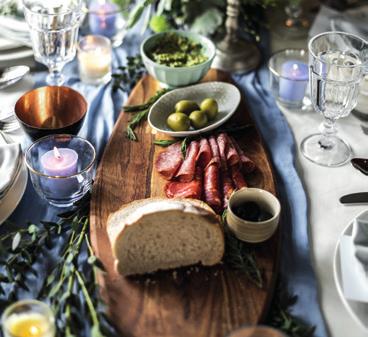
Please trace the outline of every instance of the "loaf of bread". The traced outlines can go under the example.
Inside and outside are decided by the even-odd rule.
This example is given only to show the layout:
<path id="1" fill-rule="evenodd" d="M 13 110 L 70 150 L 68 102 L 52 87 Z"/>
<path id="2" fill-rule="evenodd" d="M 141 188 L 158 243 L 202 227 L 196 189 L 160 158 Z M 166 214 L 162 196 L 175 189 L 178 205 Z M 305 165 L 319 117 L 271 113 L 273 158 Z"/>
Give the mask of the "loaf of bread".
<path id="1" fill-rule="evenodd" d="M 211 208 L 201 201 L 190 199 L 178 199 L 150 198 L 135 201 L 124 206 L 109 216 L 107 224 L 107 229 L 112 248 L 117 270 L 121 275 L 128 275 L 150 273 L 158 270 L 175 268 L 200 263 L 204 265 L 214 265 L 221 261 L 224 251 L 224 237 L 222 228 L 218 218 Z"/>

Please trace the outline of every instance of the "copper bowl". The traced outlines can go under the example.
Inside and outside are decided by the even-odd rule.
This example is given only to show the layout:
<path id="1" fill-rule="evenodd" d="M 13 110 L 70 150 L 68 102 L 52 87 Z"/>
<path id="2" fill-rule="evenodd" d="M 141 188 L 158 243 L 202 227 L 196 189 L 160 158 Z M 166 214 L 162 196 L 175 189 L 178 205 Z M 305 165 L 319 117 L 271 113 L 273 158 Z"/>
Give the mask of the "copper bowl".
<path id="1" fill-rule="evenodd" d="M 87 102 L 81 94 L 74 90 L 68 87 L 58 86 L 45 86 L 30 91 L 26 93 L 16 102 L 15 109 L 15 114 L 26 133 L 34 140 L 50 134 L 69 134 L 76 135 L 81 128 L 87 111 Z"/>

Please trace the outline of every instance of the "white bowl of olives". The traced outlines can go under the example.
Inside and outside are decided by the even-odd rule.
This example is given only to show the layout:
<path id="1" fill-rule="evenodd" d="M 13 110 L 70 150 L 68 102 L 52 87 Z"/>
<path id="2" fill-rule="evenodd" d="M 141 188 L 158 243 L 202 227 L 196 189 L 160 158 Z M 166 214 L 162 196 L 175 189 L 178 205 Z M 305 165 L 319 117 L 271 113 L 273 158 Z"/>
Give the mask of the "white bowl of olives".
<path id="1" fill-rule="evenodd" d="M 234 113 L 240 102 L 241 96 L 239 91 L 234 85 L 223 82 L 208 82 L 173 90 L 161 97 L 151 108 L 148 117 L 148 121 L 151 127 L 157 131 L 175 137 L 183 137 L 192 136 L 207 132 L 217 128 L 228 120 Z"/>

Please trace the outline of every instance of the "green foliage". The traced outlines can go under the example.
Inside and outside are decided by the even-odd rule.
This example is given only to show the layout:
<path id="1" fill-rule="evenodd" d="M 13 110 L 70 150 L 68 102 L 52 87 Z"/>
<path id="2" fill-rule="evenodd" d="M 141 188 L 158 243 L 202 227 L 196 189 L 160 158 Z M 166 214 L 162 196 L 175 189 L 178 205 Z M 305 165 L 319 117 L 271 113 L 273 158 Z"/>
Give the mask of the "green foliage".
<path id="1" fill-rule="evenodd" d="M 290 337 L 311 337 L 314 335 L 315 327 L 307 325 L 303 320 L 296 317 L 291 313 L 291 309 L 293 305 L 297 302 L 297 296 L 289 294 L 287 290 L 287 286 L 279 283 L 276 289 L 273 301 L 271 305 L 271 309 L 268 316 L 267 321 L 268 324 L 282 331 Z"/>
<path id="2" fill-rule="evenodd" d="M 19 14 L 18 12 L 18 8 L 17 1 L 15 0 L 2 0 L 0 4 L 0 15 L 7 16 L 15 16 Z"/>
<path id="3" fill-rule="evenodd" d="M 172 27 L 165 16 L 161 15 L 156 15 L 152 16 L 150 21 L 149 26 L 152 31 L 156 33 L 164 32 L 169 30 L 173 28 Z"/>
<path id="4" fill-rule="evenodd" d="M 29 284 L 29 278 L 37 278 L 41 287 L 35 291 L 38 299 L 49 303 L 56 317 L 57 336 L 80 336 L 82 331 L 91 330 L 85 334 L 98 337 L 110 336 L 115 332 L 107 320 L 103 311 L 104 305 L 98 292 L 97 281 L 97 273 L 104 271 L 102 263 L 94 254 L 90 244 L 88 236 L 89 223 L 88 216 L 89 212 L 90 194 L 75 204 L 74 210 L 59 215 L 60 219 L 58 222 L 48 222 L 44 221 L 37 225 L 29 223 L 26 228 L 13 229 L 0 236 L 1 249 L 0 274 L 0 291 L 2 308 L 16 300 L 22 291 L 30 291 Z M 56 262 L 51 258 L 46 261 L 47 266 L 41 264 L 44 256 L 51 256 L 55 241 L 59 241 L 62 236 L 61 245 L 58 249 Z M 50 268 L 46 274 L 41 270 L 45 268 Z"/>
<path id="5" fill-rule="evenodd" d="M 165 17 L 169 25 L 175 28 L 186 28 L 205 35 L 213 35 L 224 31 L 224 25 L 226 18 L 226 0 L 169 0 L 158 0 L 154 1 L 142 0 L 137 4 L 137 10 L 132 13 L 129 22 L 131 27 L 136 23 L 146 7 L 154 3 L 156 4 L 156 15 L 160 17 Z M 263 18 L 260 10 L 271 6 L 275 6 L 279 0 L 240 0 L 240 18 L 241 22 L 240 27 L 243 31 L 258 37 L 257 29 L 263 24 Z M 166 29 L 166 25 L 159 24 L 157 27 Z M 157 26 L 153 24 L 153 31 L 156 31 Z"/>

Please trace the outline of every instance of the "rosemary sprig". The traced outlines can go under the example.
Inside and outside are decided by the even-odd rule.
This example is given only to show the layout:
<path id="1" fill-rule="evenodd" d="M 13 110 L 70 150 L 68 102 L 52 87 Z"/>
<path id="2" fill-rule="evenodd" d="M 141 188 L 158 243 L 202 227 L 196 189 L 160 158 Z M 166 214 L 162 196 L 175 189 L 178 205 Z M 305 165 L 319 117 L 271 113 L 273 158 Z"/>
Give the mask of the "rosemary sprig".
<path id="1" fill-rule="evenodd" d="M 133 112 L 135 113 L 134 117 L 130 120 L 127 126 L 126 134 L 128 138 L 133 141 L 137 141 L 138 139 L 134 131 L 134 130 L 139 124 L 147 119 L 148 113 L 151 106 L 162 96 L 171 89 L 163 89 L 156 92 L 146 103 L 138 105 L 124 106 L 124 111 Z"/>
<path id="2" fill-rule="evenodd" d="M 262 288 L 263 286 L 263 275 L 262 271 L 258 266 L 255 256 L 254 250 L 248 247 L 247 247 L 245 243 L 237 239 L 230 231 L 226 223 L 226 214 L 227 210 L 224 210 L 222 217 L 222 222 L 224 226 L 225 238 L 225 251 L 224 262 L 232 268 L 241 272 L 244 272 L 248 279 L 256 285 L 257 287 Z"/>
<path id="3" fill-rule="evenodd" d="M 153 144 L 163 147 L 167 147 L 180 141 L 179 139 L 174 139 L 172 140 L 154 140 Z"/>
<path id="4" fill-rule="evenodd" d="M 181 152 L 184 159 L 186 156 L 187 148 L 188 138 L 186 138 L 188 137 L 184 138 L 181 144 Z"/>
<path id="5" fill-rule="evenodd" d="M 279 282 L 276 288 L 275 294 L 271 305 L 271 309 L 269 315 L 267 319 L 267 323 L 272 326 L 283 331 L 287 336 L 294 337 L 312 337 L 315 330 L 315 326 L 310 326 L 300 319 L 291 314 L 290 309 L 297 301 L 297 296 L 289 294 L 287 290 L 287 286 Z"/>

